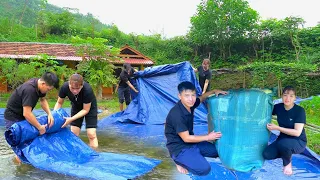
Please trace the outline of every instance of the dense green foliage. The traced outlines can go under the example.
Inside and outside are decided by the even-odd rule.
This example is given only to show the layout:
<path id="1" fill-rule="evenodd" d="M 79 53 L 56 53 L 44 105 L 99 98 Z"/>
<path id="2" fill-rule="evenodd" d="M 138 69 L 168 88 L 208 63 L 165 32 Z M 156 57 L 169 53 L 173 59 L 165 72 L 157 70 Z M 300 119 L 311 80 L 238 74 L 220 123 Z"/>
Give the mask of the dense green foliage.
<path id="1" fill-rule="evenodd" d="M 258 12 L 251 8 L 245 0 L 203 0 L 198 6 L 197 12 L 191 19 L 191 26 L 190 31 L 187 35 L 170 38 L 165 38 L 158 34 L 148 35 L 125 34 L 114 25 L 106 25 L 102 23 L 91 14 L 81 15 L 76 9 L 68 8 L 61 8 L 48 4 L 46 0 L 1 0 L 0 5 L 0 41 L 54 42 L 61 43 L 72 43 L 72 37 L 78 37 L 83 39 L 92 38 L 99 38 L 108 39 L 107 44 L 117 48 L 127 44 L 140 51 L 155 61 L 156 65 L 189 61 L 195 66 L 200 65 L 203 58 L 210 57 L 212 63 L 210 68 L 219 68 L 226 67 L 246 71 L 249 77 L 244 77 L 252 80 L 242 83 L 243 87 L 281 87 L 287 84 L 293 84 L 299 87 L 300 95 L 309 96 L 320 92 L 319 78 L 309 74 L 317 71 L 320 63 L 320 25 L 308 28 L 303 28 L 304 20 L 298 17 L 288 17 L 280 20 L 276 19 L 260 20 Z M 239 85 L 227 87 L 225 88 L 235 88 Z"/>

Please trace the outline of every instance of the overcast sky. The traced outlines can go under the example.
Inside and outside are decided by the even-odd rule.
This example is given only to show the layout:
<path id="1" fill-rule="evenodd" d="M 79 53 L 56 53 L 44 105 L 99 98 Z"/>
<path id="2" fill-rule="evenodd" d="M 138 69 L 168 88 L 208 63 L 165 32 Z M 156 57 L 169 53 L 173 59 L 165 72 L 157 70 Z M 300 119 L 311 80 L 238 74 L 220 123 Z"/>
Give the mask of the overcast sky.
<path id="1" fill-rule="evenodd" d="M 184 35 L 188 32 L 190 25 L 190 17 L 196 14 L 197 6 L 202 0 L 48 0 L 48 3 L 61 7 L 77 8 L 83 14 L 91 13 L 102 22 L 106 24 L 114 23 L 122 32 L 127 33 L 143 34 L 148 35 L 156 33 L 159 33 L 168 38 L 180 35 Z M 318 10 L 320 6 L 320 0 L 248 0 L 250 6 L 258 12 L 263 19 L 272 18 L 282 19 L 289 16 L 298 16 L 303 18 L 306 22 L 305 26 L 308 27 L 317 25 L 320 20 L 320 11 Z"/>

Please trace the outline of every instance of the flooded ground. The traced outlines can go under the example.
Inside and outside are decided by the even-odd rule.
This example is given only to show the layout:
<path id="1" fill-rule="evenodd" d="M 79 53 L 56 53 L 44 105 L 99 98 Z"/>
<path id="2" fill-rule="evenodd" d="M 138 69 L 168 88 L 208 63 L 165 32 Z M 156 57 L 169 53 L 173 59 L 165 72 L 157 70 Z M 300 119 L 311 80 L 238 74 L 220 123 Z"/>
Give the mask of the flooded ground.
<path id="1" fill-rule="evenodd" d="M 119 126 L 108 126 L 98 131 L 99 147 L 98 152 L 111 152 L 121 154 L 129 154 L 138 155 L 161 160 L 162 162 L 150 172 L 138 178 L 140 180 L 147 180 L 151 179 L 156 180 L 189 180 L 192 178 L 187 175 L 179 174 L 165 147 L 165 139 L 163 133 L 163 125 L 147 126 L 131 124 L 122 124 Z M 293 157 L 294 170 L 295 174 L 290 177 L 282 175 L 282 160 L 278 159 L 273 161 L 269 161 L 265 163 L 263 168 L 252 173 L 247 173 L 235 172 L 224 167 L 218 159 L 208 159 L 212 167 L 209 177 L 191 177 L 195 180 L 209 179 L 244 180 L 250 179 L 265 180 L 277 179 L 282 180 L 298 180 L 302 179 L 315 180 L 320 180 L 320 162 L 319 166 L 310 159 L 298 155 Z M 3 136 L 0 137 L 0 179 L 19 180 L 23 179 L 42 180 L 75 180 L 79 178 L 58 174 L 34 168 L 33 166 L 24 164 L 18 165 L 13 162 L 14 153 L 7 144 Z M 200 134 L 204 132 L 207 126 L 195 126 L 195 134 Z M 80 136 L 83 141 L 88 142 L 85 131 L 82 132 Z M 4 131 L 4 127 L 0 125 L 0 134 L 3 135 Z"/>
<path id="2" fill-rule="evenodd" d="M 116 137 L 114 133 L 98 132 L 99 142 L 99 149 L 96 151 L 103 152 L 109 152 L 138 155 L 162 160 L 161 164 L 160 164 L 151 172 L 143 176 L 138 178 L 139 180 L 150 179 L 158 180 L 169 179 L 177 179 L 176 175 L 180 176 L 174 171 L 175 166 L 169 157 L 168 153 L 165 149 L 157 147 L 146 145 L 141 142 L 136 141 L 134 142 L 130 139 L 117 136 Z M 24 164 L 18 165 L 13 162 L 14 154 L 10 147 L 7 144 L 3 136 L 4 131 L 4 127 L 0 127 L 0 134 L 2 135 L 0 139 L 0 179 L 6 179 L 11 180 L 19 179 L 55 180 L 59 180 L 63 179 L 67 180 L 73 180 L 79 179 L 72 177 L 50 172 L 37 169 L 30 165 Z M 81 132 L 81 138 L 87 143 L 87 138 L 85 132 Z"/>

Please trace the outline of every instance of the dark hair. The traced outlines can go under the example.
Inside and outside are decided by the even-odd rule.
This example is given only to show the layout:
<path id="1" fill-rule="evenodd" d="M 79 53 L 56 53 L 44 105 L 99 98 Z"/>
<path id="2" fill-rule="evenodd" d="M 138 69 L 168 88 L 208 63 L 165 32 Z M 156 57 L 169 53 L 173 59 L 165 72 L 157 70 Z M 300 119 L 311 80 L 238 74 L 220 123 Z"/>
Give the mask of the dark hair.
<path id="1" fill-rule="evenodd" d="M 288 91 L 293 91 L 295 95 L 296 93 L 296 91 L 294 87 L 292 86 L 288 86 L 284 87 L 284 88 L 282 92 L 282 94 L 283 94 Z"/>
<path id="2" fill-rule="evenodd" d="M 188 90 L 195 91 L 196 90 L 194 84 L 188 81 L 183 81 L 185 82 L 181 82 L 178 86 L 178 89 L 179 93 L 184 92 L 182 91 Z"/>
<path id="3" fill-rule="evenodd" d="M 46 72 L 42 75 L 41 80 L 42 80 L 49 86 L 54 86 L 57 90 L 59 87 L 59 80 L 56 74 L 51 72 Z"/>
<path id="4" fill-rule="evenodd" d="M 131 69 L 131 65 L 128 63 L 124 63 L 123 66 L 124 69 L 128 71 Z"/>

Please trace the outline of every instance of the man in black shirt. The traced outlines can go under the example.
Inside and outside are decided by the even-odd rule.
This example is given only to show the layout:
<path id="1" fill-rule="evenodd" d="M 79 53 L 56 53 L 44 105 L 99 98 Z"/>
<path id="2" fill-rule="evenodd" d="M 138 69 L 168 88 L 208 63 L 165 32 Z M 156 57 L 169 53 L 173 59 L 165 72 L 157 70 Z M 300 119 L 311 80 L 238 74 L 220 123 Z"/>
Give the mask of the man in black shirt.
<path id="1" fill-rule="evenodd" d="M 294 102 L 296 98 L 296 93 L 295 89 L 291 86 L 284 87 L 282 98 L 283 103 L 275 104 L 272 115 L 277 115 L 277 119 L 279 126 L 274 124 L 268 124 L 267 129 L 271 131 L 276 130 L 280 131 L 280 134 L 276 141 L 271 144 L 264 150 L 263 155 L 264 158 L 269 160 L 271 159 L 282 158 L 283 162 L 283 173 L 290 176 L 293 172 L 292 167 L 292 154 L 297 154 L 303 152 L 306 146 L 307 142 L 306 134 L 304 128 L 305 123 L 306 125 L 306 116 L 305 111 L 302 107 L 295 104 Z"/>
<path id="2" fill-rule="evenodd" d="M 129 105 L 131 100 L 130 95 L 130 91 L 129 87 L 130 88 L 135 92 L 138 93 L 138 90 L 131 84 L 129 80 L 132 72 L 131 71 L 132 68 L 130 64 L 126 63 L 123 65 L 123 69 L 121 73 L 120 74 L 120 80 L 118 90 L 118 95 L 120 106 L 120 111 L 123 111 L 123 102 L 125 101 L 127 106 Z"/>
<path id="3" fill-rule="evenodd" d="M 210 82 L 212 77 L 212 73 L 210 69 L 210 60 L 208 59 L 204 59 L 201 66 L 199 66 L 196 70 L 194 67 L 194 71 L 197 72 L 198 72 L 199 78 L 199 83 L 201 87 L 202 91 L 202 95 L 210 90 Z"/>
<path id="4" fill-rule="evenodd" d="M 50 127 L 54 124 L 54 119 L 51 113 L 47 100 L 45 99 L 46 93 L 53 89 L 54 87 L 57 88 L 59 87 L 59 81 L 56 75 L 50 72 L 45 72 L 41 78 L 34 78 L 24 83 L 14 90 L 7 103 L 6 109 L 4 113 L 5 123 L 6 129 L 8 129 L 16 122 L 26 120 L 38 130 L 40 135 L 44 134 L 46 131 L 47 125 Z M 48 124 L 42 125 L 38 122 L 35 116 L 32 112 L 37 103 L 40 98 L 40 103 L 42 108 L 48 115 Z M 20 159 L 16 155 L 16 160 L 20 163 Z"/>
<path id="5" fill-rule="evenodd" d="M 62 128 L 71 123 L 71 130 L 75 135 L 79 136 L 84 117 L 86 122 L 87 135 L 89 139 L 89 143 L 90 147 L 94 148 L 94 149 L 98 147 L 98 141 L 96 133 L 97 123 L 97 103 L 96 98 L 93 91 L 91 87 L 88 83 L 84 82 L 82 76 L 78 74 L 74 74 L 70 77 L 69 81 L 64 83 L 61 88 L 59 92 L 59 96 L 54 108 L 55 110 L 61 108 L 63 104 L 66 97 L 71 101 L 72 108 L 71 109 L 71 117 L 66 117 L 65 119 L 66 121 L 62 127 Z"/>
<path id="6" fill-rule="evenodd" d="M 46 131 L 47 124 L 41 125 L 37 120 L 35 116 L 32 111 L 40 98 L 40 103 L 42 108 L 48 115 L 48 123 L 50 128 L 53 124 L 54 120 L 51 113 L 47 100 L 45 99 L 46 93 L 53 89 L 54 87 L 57 88 L 59 87 L 59 81 L 56 75 L 50 72 L 45 72 L 41 78 L 34 78 L 24 83 L 14 90 L 8 101 L 6 109 L 4 114 L 6 127 L 7 129 L 11 127 L 11 125 L 22 120 L 26 120 L 36 128 L 39 130 L 40 135 L 44 134 Z"/>
<path id="7" fill-rule="evenodd" d="M 194 109 L 210 95 L 213 94 L 226 94 L 227 92 L 219 90 L 213 90 L 208 92 L 197 98 L 196 93 L 195 86 L 190 82 L 186 81 L 179 84 L 178 87 L 179 94 L 178 95 L 180 100 L 169 112 L 166 119 L 165 130 L 165 134 L 167 141 L 166 145 L 169 151 L 171 157 L 176 164 L 178 171 L 182 173 L 188 173 L 188 171 L 196 175 L 205 175 L 209 173 L 211 169 L 211 167 L 204 157 L 218 157 L 218 154 L 215 145 L 209 142 L 220 138 L 222 134 L 219 132 L 213 132 L 213 131 L 206 135 L 194 135 L 193 128 Z"/>

